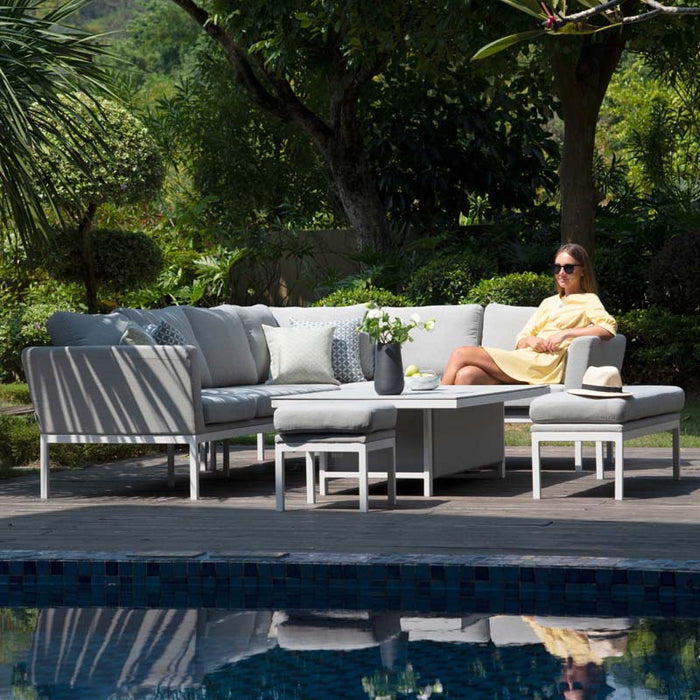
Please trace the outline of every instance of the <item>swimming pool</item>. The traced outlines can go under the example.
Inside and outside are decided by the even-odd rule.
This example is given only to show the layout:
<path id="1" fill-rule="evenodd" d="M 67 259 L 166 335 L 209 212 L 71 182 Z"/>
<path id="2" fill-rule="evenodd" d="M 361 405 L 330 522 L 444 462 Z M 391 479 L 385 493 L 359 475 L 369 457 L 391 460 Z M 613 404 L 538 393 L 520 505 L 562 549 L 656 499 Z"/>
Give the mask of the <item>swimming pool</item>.
<path id="1" fill-rule="evenodd" d="M 360 698 L 469 698 L 488 700 L 607 697 L 640 700 L 700 698 L 700 564 L 692 562 L 535 557 L 285 554 L 226 558 L 205 553 L 194 557 L 135 557 L 105 553 L 85 559 L 77 553 L 0 552 L 0 699 L 93 700 L 231 698 L 271 699 Z"/>

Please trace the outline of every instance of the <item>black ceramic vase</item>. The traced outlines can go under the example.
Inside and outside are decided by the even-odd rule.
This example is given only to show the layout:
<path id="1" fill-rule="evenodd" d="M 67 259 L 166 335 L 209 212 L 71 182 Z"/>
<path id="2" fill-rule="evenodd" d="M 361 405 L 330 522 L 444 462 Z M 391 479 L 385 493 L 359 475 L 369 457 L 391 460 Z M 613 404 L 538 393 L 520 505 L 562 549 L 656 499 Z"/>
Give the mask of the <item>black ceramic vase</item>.
<path id="1" fill-rule="evenodd" d="M 400 394 L 404 387 L 404 381 L 403 368 L 400 344 L 384 344 L 376 343 L 375 348 L 374 385 L 376 393 L 382 395 L 391 395 Z"/>

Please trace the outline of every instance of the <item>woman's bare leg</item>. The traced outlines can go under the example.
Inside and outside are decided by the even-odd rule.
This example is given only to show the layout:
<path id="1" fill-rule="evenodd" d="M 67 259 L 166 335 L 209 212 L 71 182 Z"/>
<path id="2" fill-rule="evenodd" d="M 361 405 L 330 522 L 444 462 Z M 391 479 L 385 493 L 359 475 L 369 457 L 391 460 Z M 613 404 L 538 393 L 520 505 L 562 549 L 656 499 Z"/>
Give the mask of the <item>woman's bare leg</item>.
<path id="1" fill-rule="evenodd" d="M 457 385 L 493 385 L 503 383 L 488 373 L 476 366 L 467 366 L 462 368 L 457 372 L 454 384 Z"/>
<path id="2" fill-rule="evenodd" d="M 455 349 L 452 353 L 449 360 L 442 379 L 442 385 L 452 385 L 456 383 L 457 373 L 462 369 L 466 367 L 476 367 L 492 377 L 495 381 L 488 383 L 502 383 L 509 384 L 518 383 L 517 381 L 503 372 L 493 360 L 489 354 L 481 347 L 473 346 L 463 346 Z"/>

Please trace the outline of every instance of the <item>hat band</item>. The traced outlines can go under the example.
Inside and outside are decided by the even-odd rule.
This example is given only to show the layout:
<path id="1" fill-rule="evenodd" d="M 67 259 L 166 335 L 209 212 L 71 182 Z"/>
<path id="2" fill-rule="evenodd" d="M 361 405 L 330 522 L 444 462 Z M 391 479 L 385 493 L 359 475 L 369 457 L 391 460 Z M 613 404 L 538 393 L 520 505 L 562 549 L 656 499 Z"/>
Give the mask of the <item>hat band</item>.
<path id="1" fill-rule="evenodd" d="M 603 386 L 587 384 L 582 384 L 582 389 L 602 392 L 613 393 L 622 393 L 622 387 L 615 387 Z"/>

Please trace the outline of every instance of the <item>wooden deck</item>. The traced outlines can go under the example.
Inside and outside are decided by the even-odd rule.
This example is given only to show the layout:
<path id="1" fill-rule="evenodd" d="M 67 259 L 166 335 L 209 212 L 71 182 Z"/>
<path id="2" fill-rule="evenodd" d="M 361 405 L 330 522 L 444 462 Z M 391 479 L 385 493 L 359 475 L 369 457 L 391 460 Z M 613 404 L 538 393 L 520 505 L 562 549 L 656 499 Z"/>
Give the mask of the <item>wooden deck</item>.
<path id="1" fill-rule="evenodd" d="M 189 502 L 187 469 L 183 456 L 178 457 L 176 489 L 170 491 L 166 484 L 165 455 L 52 473 L 52 499 L 42 502 L 38 497 L 38 471 L 0 482 L 0 550 L 26 550 L 188 555 L 206 552 L 227 555 L 293 552 L 476 554 L 523 554 L 690 560 L 700 560 L 700 450 L 682 449 L 682 480 L 674 482 L 671 477 L 670 449 L 626 449 L 625 502 L 614 502 L 612 473 L 600 483 L 591 471 L 575 474 L 571 448 L 544 447 L 543 501 L 532 501 L 528 448 L 508 448 L 508 477 L 501 481 L 493 470 L 437 480 L 434 498 L 423 498 L 419 482 L 399 482 L 397 508 L 387 509 L 383 483 L 370 486 L 370 514 L 357 513 L 357 490 L 351 481 L 331 482 L 331 495 L 308 507 L 305 502 L 302 461 L 292 464 L 288 471 L 287 512 L 275 513 L 273 462 L 256 463 L 253 448 L 233 448 L 231 475 L 226 480 L 220 472 L 201 475 L 201 501 Z M 586 469 L 592 469 L 592 448 L 586 448 Z"/>

